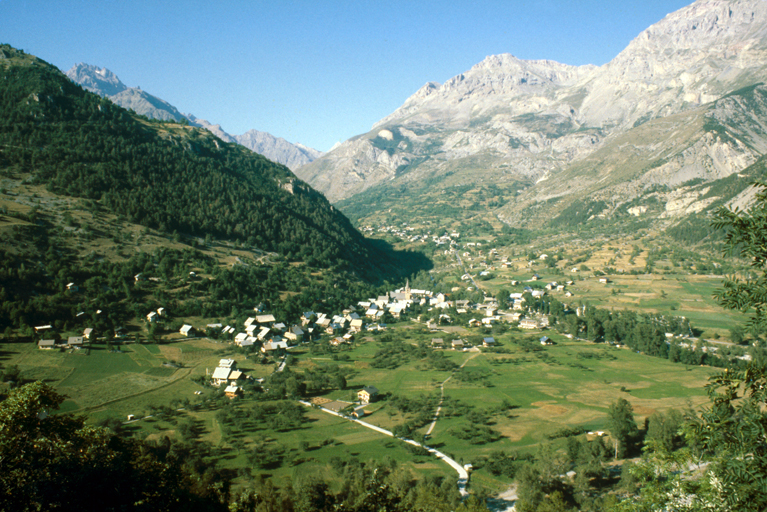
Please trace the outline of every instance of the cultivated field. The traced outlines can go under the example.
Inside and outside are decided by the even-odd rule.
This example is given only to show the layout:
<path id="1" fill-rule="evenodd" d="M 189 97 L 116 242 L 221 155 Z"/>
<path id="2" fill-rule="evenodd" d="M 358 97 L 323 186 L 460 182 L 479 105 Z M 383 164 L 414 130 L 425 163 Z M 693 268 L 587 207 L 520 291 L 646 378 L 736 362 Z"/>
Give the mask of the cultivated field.
<path id="1" fill-rule="evenodd" d="M 565 428 L 580 427 L 587 431 L 606 429 L 608 406 L 623 397 L 633 405 L 638 425 L 653 412 L 674 408 L 680 410 L 698 407 L 707 401 L 703 387 L 714 370 L 707 367 L 688 367 L 605 345 L 576 341 L 548 333 L 558 344 L 530 352 L 515 343 L 515 339 L 537 339 L 539 334 L 510 332 L 496 337 L 501 346 L 495 351 L 444 351 L 449 358 L 458 364 L 468 360 L 464 368 L 451 377 L 451 372 L 428 369 L 423 361 L 410 361 L 395 369 L 374 369 L 374 352 L 385 344 L 378 342 L 367 342 L 342 353 L 349 356 L 349 362 L 340 363 L 355 372 L 349 384 L 377 386 L 384 394 L 411 397 L 426 394 L 439 394 L 440 384 L 450 377 L 444 387 L 445 396 L 458 402 L 452 409 L 461 413 L 452 417 L 448 406 L 427 443 L 453 456 L 456 460 L 470 462 L 496 451 L 531 450 L 539 443 Z M 486 413 L 487 425 L 502 436 L 496 441 L 476 444 L 456 437 L 456 431 L 474 428 L 468 416 L 471 411 Z M 367 406 L 366 421 L 390 429 L 415 416 L 398 412 L 385 400 Z M 407 342 L 426 341 L 436 336 L 450 341 L 453 337 L 444 333 L 416 334 L 409 332 Z M 304 353 L 297 368 L 314 363 L 328 363 L 330 358 L 314 358 Z M 478 475 L 490 482 L 501 483 L 481 470 Z M 342 399 L 349 392 L 333 392 L 330 396 Z M 417 429 L 419 441 L 429 425 Z M 457 378 L 462 373 L 477 377 L 473 380 Z"/>
<path id="2" fill-rule="evenodd" d="M 418 324 L 402 323 L 390 330 L 385 342 L 381 336 L 364 339 L 331 354 L 313 354 L 306 348 L 293 351 L 292 371 L 299 372 L 324 364 L 340 365 L 347 375 L 348 388 L 327 393 L 326 398 L 348 401 L 364 385 L 374 385 L 383 393 L 383 399 L 366 407 L 366 421 L 390 430 L 414 417 L 415 413 L 404 414 L 391 405 L 394 396 L 413 398 L 438 394 L 444 381 L 445 406 L 428 443 L 467 464 L 497 451 L 529 451 L 563 428 L 605 429 L 608 406 L 622 396 L 633 405 L 638 425 L 652 412 L 701 406 L 706 400 L 703 387 L 713 370 L 706 367 L 690 367 L 612 347 L 571 340 L 547 332 L 558 344 L 542 348 L 536 341 L 540 333 L 524 333 L 514 330 L 496 336 L 499 348 L 462 351 L 441 350 L 447 358 L 463 368 L 454 372 L 434 369 L 427 359 L 402 360 L 396 368 L 375 368 L 377 352 L 402 340 L 407 346 L 441 337 L 449 344 L 454 337 L 476 339 L 480 330 L 430 333 Z M 125 419 L 129 413 L 141 418 L 158 407 L 172 404 L 185 409 L 170 416 L 157 416 L 129 424 L 127 430 L 154 438 L 164 435 L 177 436 L 178 424 L 191 420 L 198 429 L 198 438 L 212 443 L 224 467 L 247 467 L 254 450 L 281 449 L 281 462 L 257 472 L 280 478 L 318 471 L 331 476 L 333 465 L 350 458 L 395 462 L 416 471 L 452 475 L 452 470 L 435 459 L 414 455 L 400 442 L 341 419 L 307 407 L 302 425 L 282 430 L 270 430 L 265 424 L 247 423 L 244 432 L 230 432 L 215 418 L 222 405 L 207 403 L 194 408 L 189 405 L 217 391 L 192 380 L 213 369 L 221 357 L 233 356 L 244 371 L 257 378 L 273 372 L 274 365 L 260 365 L 240 354 L 231 354 L 227 345 L 202 339 L 182 341 L 166 345 L 129 345 L 116 352 L 97 345 L 87 352 L 40 351 L 31 343 L 2 344 L 3 365 L 17 364 L 25 377 L 44 380 L 69 397 L 62 409 L 89 415 L 94 421 L 110 417 Z M 498 438 L 488 441 L 460 437 L 460 433 L 475 430 L 478 417 Z M 480 470 L 473 478 L 490 488 L 500 488 L 506 483 Z M 258 407 L 259 402 L 248 396 L 237 407 Z M 420 441 L 429 425 L 418 428 L 413 436 Z M 165 364 L 171 360 L 181 363 L 179 369 Z"/>

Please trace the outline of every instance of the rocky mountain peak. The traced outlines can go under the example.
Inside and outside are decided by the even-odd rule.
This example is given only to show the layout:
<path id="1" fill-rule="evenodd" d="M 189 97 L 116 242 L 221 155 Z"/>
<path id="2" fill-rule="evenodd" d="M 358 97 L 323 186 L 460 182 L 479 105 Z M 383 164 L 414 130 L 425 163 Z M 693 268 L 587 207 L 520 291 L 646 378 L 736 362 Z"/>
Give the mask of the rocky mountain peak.
<path id="1" fill-rule="evenodd" d="M 767 67 L 767 3 L 763 0 L 700 0 L 667 16 L 641 33 L 613 60 L 601 68 L 589 85 L 590 94 L 584 101 L 579 118 L 585 124 L 605 127 L 616 126 L 626 128 L 640 121 L 672 114 L 696 105 L 710 102 L 733 89 L 761 80 Z"/>
<path id="2" fill-rule="evenodd" d="M 692 50 L 712 49 L 716 51 L 742 49 L 754 42 L 764 49 L 764 38 L 767 33 L 767 27 L 763 22 L 767 17 L 767 3 L 763 0 L 699 0 L 688 6 L 669 14 L 662 20 L 642 32 L 616 59 L 619 63 L 622 55 L 645 51 L 661 55 L 671 50 L 675 53 Z"/>
<path id="3" fill-rule="evenodd" d="M 100 68 L 96 66 L 83 63 L 78 63 L 68 70 L 65 74 L 71 80 L 79 84 L 87 90 L 103 96 L 111 96 L 122 92 L 128 89 L 113 72 L 105 68 Z"/>
<path id="4" fill-rule="evenodd" d="M 70 79 L 90 91 L 106 97 L 117 105 L 153 119 L 180 121 L 186 119 L 194 126 L 204 128 L 226 142 L 240 144 L 274 161 L 295 169 L 314 160 L 324 153 L 304 146 L 293 145 L 285 140 L 266 133 L 253 130 L 239 136 L 233 136 L 228 133 L 218 124 L 214 124 L 190 114 L 183 114 L 171 104 L 140 89 L 125 86 L 114 73 L 105 68 L 81 63 L 72 67 L 66 74 Z"/>
<path id="5" fill-rule="evenodd" d="M 274 161 L 282 163 L 291 169 L 295 169 L 311 162 L 322 155 L 323 153 L 299 144 L 293 144 L 282 138 L 276 137 L 266 132 L 262 132 L 257 130 L 250 130 L 241 135 L 234 136 L 236 142 Z"/>
<path id="6" fill-rule="evenodd" d="M 437 119 L 453 119 L 457 124 L 465 123 L 469 116 L 494 109 L 517 98 L 529 96 L 550 96 L 563 87 L 573 86 L 596 69 L 593 65 L 573 66 L 550 60 L 522 60 L 510 54 L 500 54 L 487 57 L 467 71 L 453 77 L 441 85 L 435 82 L 429 82 L 406 100 L 402 106 L 393 113 L 373 125 L 373 129 L 408 119 L 415 124 L 430 123 Z"/>
<path id="7" fill-rule="evenodd" d="M 466 75 L 472 77 L 511 77 L 516 77 L 519 82 L 523 84 L 526 77 L 533 77 L 541 83 L 546 82 L 558 85 L 570 85 L 587 73 L 594 69 L 594 65 L 578 66 L 573 66 L 550 60 L 523 60 L 507 53 L 489 56 L 469 70 Z"/>
<path id="8" fill-rule="evenodd" d="M 767 72 L 767 0 L 700 0 L 667 16 L 638 35 L 619 55 L 603 66 L 572 66 L 548 60 L 525 61 L 510 54 L 492 55 L 442 84 L 428 82 L 391 114 L 374 125 L 372 131 L 346 141 L 315 162 L 299 169 L 298 175 L 333 200 L 348 199 L 373 187 L 410 189 L 423 182 L 441 184 L 528 182 L 527 196 L 532 202 L 585 191 L 585 185 L 597 187 L 583 175 L 601 167 L 605 172 L 598 179 L 621 181 L 632 168 L 634 183 L 620 190 L 635 192 L 648 183 L 671 187 L 696 178 L 706 182 L 728 176 L 760 157 L 765 123 L 754 109 L 763 96 L 745 95 L 744 105 L 710 112 L 708 105 L 722 97 L 766 80 Z M 749 126 L 736 144 L 727 138 L 737 132 L 736 125 Z M 646 148 L 636 140 L 651 141 Z"/>

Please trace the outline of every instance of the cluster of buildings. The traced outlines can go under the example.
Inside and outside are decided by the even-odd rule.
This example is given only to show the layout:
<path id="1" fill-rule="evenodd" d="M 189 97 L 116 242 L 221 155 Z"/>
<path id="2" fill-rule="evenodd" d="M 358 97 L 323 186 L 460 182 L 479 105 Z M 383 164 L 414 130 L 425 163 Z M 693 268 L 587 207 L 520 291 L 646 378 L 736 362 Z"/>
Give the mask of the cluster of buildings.
<path id="1" fill-rule="evenodd" d="M 431 230 L 421 231 L 404 223 L 402 226 L 397 226 L 389 225 L 376 228 L 369 226 L 362 227 L 360 230 L 365 234 L 370 235 L 374 233 L 385 233 L 396 236 L 404 241 L 414 243 L 418 242 L 423 243 L 433 243 L 438 246 L 445 245 L 452 247 L 458 244 L 457 240 L 461 237 L 459 232 L 444 233 L 441 235 L 432 234 Z"/>
<path id="2" fill-rule="evenodd" d="M 443 338 L 433 338 L 431 342 L 431 347 L 439 349 L 449 349 L 461 351 L 466 350 L 472 347 L 466 340 L 458 338 L 459 339 L 453 339 L 449 345 L 446 344 Z M 496 340 L 492 337 L 483 337 L 482 346 L 487 347 L 496 347 Z"/>
<path id="3" fill-rule="evenodd" d="M 34 327 L 35 334 L 38 338 L 38 348 L 43 350 L 64 349 L 71 349 L 78 350 L 89 344 L 91 338 L 93 333 L 93 328 L 85 328 L 82 336 L 70 336 L 65 339 L 63 339 L 52 325 L 43 325 Z"/>
<path id="4" fill-rule="evenodd" d="M 237 362 L 233 359 L 221 359 L 218 365 L 214 370 L 211 376 L 211 385 L 219 387 L 223 385 L 226 386 L 225 391 L 225 395 L 231 398 L 243 395 L 243 390 L 237 383 L 250 378 L 241 371 L 237 369 Z"/>

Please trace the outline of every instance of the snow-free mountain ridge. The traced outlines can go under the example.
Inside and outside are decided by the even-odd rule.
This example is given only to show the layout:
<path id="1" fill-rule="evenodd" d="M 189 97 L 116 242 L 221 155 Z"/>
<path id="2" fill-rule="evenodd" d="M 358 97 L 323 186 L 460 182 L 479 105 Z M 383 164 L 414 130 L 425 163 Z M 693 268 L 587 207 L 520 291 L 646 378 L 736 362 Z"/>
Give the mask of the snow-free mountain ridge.
<path id="1" fill-rule="evenodd" d="M 294 144 L 265 132 L 251 130 L 241 135 L 231 135 L 224 131 L 220 125 L 210 123 L 191 114 L 183 114 L 169 103 L 138 88 L 126 87 L 115 74 L 107 69 L 87 64 L 79 63 L 65 73 L 71 80 L 79 84 L 87 90 L 108 98 L 116 104 L 137 113 L 153 119 L 181 121 L 186 120 L 192 125 L 206 129 L 226 142 L 237 143 L 276 162 L 283 164 L 292 170 L 309 163 L 324 153 L 300 144 Z"/>
<path id="2" fill-rule="evenodd" d="M 563 205 L 590 198 L 609 198 L 605 212 L 615 212 L 658 186 L 671 192 L 689 180 L 715 181 L 736 174 L 765 155 L 765 118 L 761 106 L 764 89 L 744 89 L 764 81 L 767 76 L 767 3 L 763 0 L 700 0 L 669 15 L 637 36 L 619 55 L 603 66 L 571 66 L 547 60 L 525 61 L 508 54 L 493 55 L 443 84 L 428 83 L 406 100 L 400 108 L 374 125 L 371 131 L 348 140 L 318 160 L 297 170 L 297 175 L 334 201 L 348 204 L 371 202 L 365 191 L 382 191 L 396 187 L 403 202 L 432 200 L 427 192 L 468 184 L 491 183 L 515 189 L 513 202 L 497 207 L 496 216 L 517 226 L 532 222 L 531 207 L 542 201 L 561 200 Z M 742 89 L 731 101 L 712 102 Z M 630 158 L 630 167 L 617 163 Z M 656 199 L 672 202 L 671 196 Z M 746 123 L 750 128 L 738 131 Z"/>

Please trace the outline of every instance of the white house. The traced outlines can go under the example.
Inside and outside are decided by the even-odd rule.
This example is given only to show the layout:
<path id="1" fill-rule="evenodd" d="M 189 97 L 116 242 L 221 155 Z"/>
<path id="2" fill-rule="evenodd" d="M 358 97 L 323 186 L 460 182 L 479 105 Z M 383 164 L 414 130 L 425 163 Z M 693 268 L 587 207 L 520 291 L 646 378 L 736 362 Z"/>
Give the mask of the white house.
<path id="1" fill-rule="evenodd" d="M 228 378 L 233 369 L 229 368 L 217 367 L 214 371 L 211 380 L 211 385 L 217 386 L 228 383 Z"/>
<path id="2" fill-rule="evenodd" d="M 247 336 L 243 339 L 235 339 L 235 344 L 241 347 L 246 347 L 253 346 L 256 341 L 256 338 L 251 336 Z"/>

